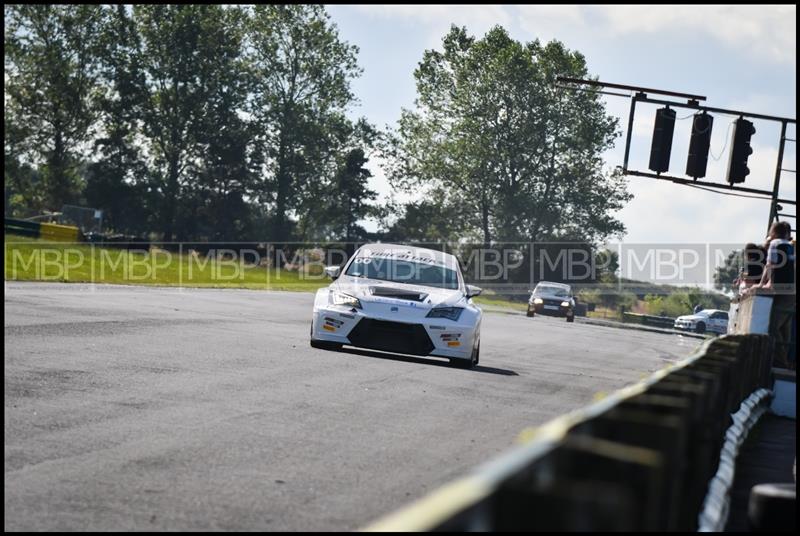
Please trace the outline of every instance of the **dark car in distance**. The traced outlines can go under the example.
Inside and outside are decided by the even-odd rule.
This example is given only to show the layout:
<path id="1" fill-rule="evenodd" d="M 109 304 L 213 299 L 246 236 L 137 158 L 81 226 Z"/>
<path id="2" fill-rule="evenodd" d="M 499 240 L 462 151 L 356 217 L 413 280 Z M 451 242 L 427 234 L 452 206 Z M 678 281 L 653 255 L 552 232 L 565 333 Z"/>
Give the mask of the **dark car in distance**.
<path id="1" fill-rule="evenodd" d="M 566 318 L 567 322 L 574 322 L 575 312 L 575 300 L 569 285 L 559 283 L 544 281 L 540 281 L 531 294 L 528 304 L 527 317 L 533 317 L 538 314 L 562 317 Z"/>

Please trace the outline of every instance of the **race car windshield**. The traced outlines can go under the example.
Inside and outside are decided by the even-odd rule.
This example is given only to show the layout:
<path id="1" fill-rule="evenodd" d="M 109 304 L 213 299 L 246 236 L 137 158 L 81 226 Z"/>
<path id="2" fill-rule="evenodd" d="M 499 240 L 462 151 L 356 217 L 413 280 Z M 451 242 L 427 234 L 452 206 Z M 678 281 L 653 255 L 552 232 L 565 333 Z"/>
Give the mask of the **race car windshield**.
<path id="1" fill-rule="evenodd" d="M 562 287 L 550 286 L 537 286 L 534 292 L 534 296 L 543 295 L 551 295 L 559 297 L 569 297 L 569 293 L 567 289 Z"/>
<path id="2" fill-rule="evenodd" d="M 363 257 L 354 259 L 347 270 L 346 275 L 401 283 L 434 287 L 455 290 L 459 288 L 458 277 L 455 270 L 441 266 L 394 259 Z"/>

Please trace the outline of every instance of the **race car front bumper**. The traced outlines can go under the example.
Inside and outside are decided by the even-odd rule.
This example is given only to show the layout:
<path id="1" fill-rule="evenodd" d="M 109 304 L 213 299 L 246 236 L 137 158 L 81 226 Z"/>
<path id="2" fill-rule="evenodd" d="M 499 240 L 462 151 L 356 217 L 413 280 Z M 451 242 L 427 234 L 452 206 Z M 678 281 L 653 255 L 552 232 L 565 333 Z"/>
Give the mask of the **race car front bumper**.
<path id="1" fill-rule="evenodd" d="M 683 320 L 675 320 L 673 327 L 674 330 L 695 332 L 697 329 L 697 321 Z"/>
<path id="2" fill-rule="evenodd" d="M 334 306 L 328 307 L 315 307 L 312 324 L 312 339 L 395 353 L 463 359 L 471 359 L 474 345 L 479 332 L 477 326 L 438 318 L 425 318 L 409 319 L 402 321 L 377 315 L 368 315 L 361 311 Z"/>
<path id="3" fill-rule="evenodd" d="M 560 305 L 546 305 L 542 303 L 529 303 L 529 309 L 533 310 L 536 314 L 553 316 L 566 317 L 574 316 L 574 309 Z"/>

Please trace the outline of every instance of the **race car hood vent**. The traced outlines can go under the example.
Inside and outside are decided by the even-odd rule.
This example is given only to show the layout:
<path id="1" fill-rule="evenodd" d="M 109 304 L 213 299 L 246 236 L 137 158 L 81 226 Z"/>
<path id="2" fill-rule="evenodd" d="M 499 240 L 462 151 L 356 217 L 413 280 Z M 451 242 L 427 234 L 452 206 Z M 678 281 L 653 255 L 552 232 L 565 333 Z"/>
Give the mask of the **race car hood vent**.
<path id="1" fill-rule="evenodd" d="M 370 291 L 373 296 L 393 298 L 404 300 L 422 302 L 428 297 L 428 294 L 423 292 L 417 292 L 398 288 L 374 286 L 375 287 L 370 287 Z"/>

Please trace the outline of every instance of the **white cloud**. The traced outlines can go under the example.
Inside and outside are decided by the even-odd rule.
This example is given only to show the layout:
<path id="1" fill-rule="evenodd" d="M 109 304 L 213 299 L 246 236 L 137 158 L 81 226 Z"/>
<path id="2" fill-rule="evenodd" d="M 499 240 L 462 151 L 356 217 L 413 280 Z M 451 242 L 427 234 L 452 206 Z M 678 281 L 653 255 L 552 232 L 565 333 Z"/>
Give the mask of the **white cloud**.
<path id="1" fill-rule="evenodd" d="M 778 62 L 794 63 L 796 58 L 796 6 L 730 5 L 690 5 L 668 6 L 636 5 L 590 6 L 587 11 L 594 10 L 605 22 L 608 29 L 619 35 L 638 33 L 653 33 L 675 31 L 695 31 L 704 32 L 730 46 L 748 51 L 759 57 Z"/>
<path id="2" fill-rule="evenodd" d="M 577 32 L 594 34 L 598 37 L 616 37 L 630 35 L 664 33 L 666 43 L 677 34 L 703 34 L 731 48 L 760 60 L 794 65 L 796 61 L 796 5 L 660 5 L 611 5 L 599 6 L 563 5 L 529 5 L 513 6 L 491 5 L 360 5 L 355 8 L 364 13 L 383 18 L 397 17 L 409 20 L 416 20 L 430 27 L 438 41 L 451 23 L 466 26 L 473 35 L 481 35 L 495 24 L 508 26 L 515 21 L 527 32 L 547 40 Z"/>
<path id="3" fill-rule="evenodd" d="M 385 17 L 413 18 L 428 24 L 437 24 L 444 20 L 459 24 L 468 24 L 472 23 L 481 24 L 506 24 L 510 22 L 510 15 L 503 6 L 493 5 L 392 5 L 359 5 L 355 8 L 364 13 Z"/>
<path id="4" fill-rule="evenodd" d="M 514 19 L 506 7 L 497 5 L 391 5 L 362 5 L 354 6 L 356 10 L 371 16 L 386 18 L 397 18 L 407 20 L 414 20 L 428 27 L 428 41 L 425 46 L 429 48 L 440 46 L 442 39 L 452 24 L 466 27 L 471 35 L 482 36 L 492 27 L 496 25 L 509 26 Z"/>
<path id="5" fill-rule="evenodd" d="M 523 30 L 545 42 L 554 39 L 564 40 L 567 35 L 574 32 L 585 31 L 586 21 L 582 6 L 572 5 L 526 5 L 522 6 L 515 6 L 519 23 Z"/>

